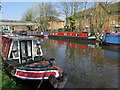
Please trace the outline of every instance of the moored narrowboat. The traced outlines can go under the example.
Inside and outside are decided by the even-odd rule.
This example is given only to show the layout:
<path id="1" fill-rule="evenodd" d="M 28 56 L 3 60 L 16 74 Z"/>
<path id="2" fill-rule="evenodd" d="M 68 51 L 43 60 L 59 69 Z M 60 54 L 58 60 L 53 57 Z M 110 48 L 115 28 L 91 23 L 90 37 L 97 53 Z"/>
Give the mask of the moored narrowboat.
<path id="1" fill-rule="evenodd" d="M 120 44 L 120 33 L 106 33 L 105 37 L 102 39 L 102 43 L 105 44 Z"/>
<path id="2" fill-rule="evenodd" d="M 2 36 L 2 51 L 1 53 L 4 66 L 5 71 L 7 71 L 13 78 L 25 81 L 25 80 L 30 81 L 40 81 L 42 84 L 43 80 L 48 80 L 51 85 L 55 88 L 62 88 L 64 87 L 67 80 L 66 74 L 63 72 L 61 68 L 57 66 L 53 58 L 49 59 L 45 59 L 43 56 L 43 50 L 42 52 L 40 41 L 38 39 L 30 37 L 12 37 Z"/>
<path id="3" fill-rule="evenodd" d="M 43 33 L 45 38 L 48 38 L 49 36 L 49 32 L 45 32 Z"/>
<path id="4" fill-rule="evenodd" d="M 96 40 L 96 37 L 95 36 L 91 36 L 86 32 L 80 33 L 66 32 L 51 32 L 49 36 L 50 37 L 58 37 L 71 38 L 79 39 L 88 40 Z"/>
<path id="5" fill-rule="evenodd" d="M 27 35 L 30 36 L 32 36 L 43 37 L 43 32 L 37 31 L 27 31 Z"/>

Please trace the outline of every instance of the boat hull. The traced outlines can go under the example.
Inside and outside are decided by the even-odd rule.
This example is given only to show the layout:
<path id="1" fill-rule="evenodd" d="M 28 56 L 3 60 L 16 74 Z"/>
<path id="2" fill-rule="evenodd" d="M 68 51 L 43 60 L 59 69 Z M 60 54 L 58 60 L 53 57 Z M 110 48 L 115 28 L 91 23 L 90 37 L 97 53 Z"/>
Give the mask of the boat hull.
<path id="1" fill-rule="evenodd" d="M 59 74 L 57 70 L 53 70 L 39 71 L 30 71 L 17 69 L 15 75 L 15 77 L 22 79 L 33 80 L 42 80 L 44 78 L 45 79 L 49 79 L 50 74 L 56 75 L 55 76 L 57 79 L 59 76 Z"/>
<path id="2" fill-rule="evenodd" d="M 29 81 L 29 83 L 33 82 L 37 84 L 36 85 L 32 85 L 35 87 L 39 85 L 42 80 L 43 80 L 48 83 L 45 83 L 47 84 L 43 83 L 47 86 L 48 85 L 52 86 L 54 88 L 63 88 L 65 85 L 67 81 L 67 76 L 63 74 L 63 71 L 58 67 L 42 68 L 42 69 L 38 67 L 37 68 L 35 67 L 31 68 L 33 67 L 29 67 L 32 65 L 38 62 L 30 63 L 30 66 L 28 67 L 25 66 L 25 64 L 21 65 L 19 64 L 17 65 L 12 62 L 9 60 L 3 60 L 4 68 L 7 73 L 8 73 L 9 77 L 13 79 L 16 83 L 21 84 L 23 84 L 23 86 L 26 82 L 26 85 Z M 51 77 L 52 74 L 55 77 Z"/>
<path id="3" fill-rule="evenodd" d="M 12 75 L 6 70 L 3 71 L 10 77 L 8 78 L 10 78 L 16 82 L 14 83 L 24 89 L 29 90 L 34 90 L 38 89 L 39 83 L 40 85 L 41 80 L 36 80 L 32 79 L 34 80 L 28 79 L 21 79 L 16 77 Z M 55 88 L 50 84 L 50 83 L 48 79 L 45 79 L 43 84 L 42 82 L 42 86 L 41 84 L 40 88 L 44 88 L 45 90 L 49 88 L 52 90 Z"/>
<path id="4" fill-rule="evenodd" d="M 73 39 L 86 40 L 96 40 L 96 38 L 83 37 L 70 36 L 59 36 L 53 35 L 49 35 L 50 38 L 66 38 Z"/>
<path id="5" fill-rule="evenodd" d="M 88 40 L 96 40 L 96 37 L 94 36 L 88 36 L 88 33 L 86 32 L 82 33 L 78 33 L 68 32 L 54 32 L 50 33 L 49 37 L 57 37 L 70 38 L 75 39 Z"/>
<path id="6" fill-rule="evenodd" d="M 120 34 L 115 33 L 113 34 L 107 34 L 105 38 L 102 39 L 103 43 L 108 44 L 120 44 Z"/>

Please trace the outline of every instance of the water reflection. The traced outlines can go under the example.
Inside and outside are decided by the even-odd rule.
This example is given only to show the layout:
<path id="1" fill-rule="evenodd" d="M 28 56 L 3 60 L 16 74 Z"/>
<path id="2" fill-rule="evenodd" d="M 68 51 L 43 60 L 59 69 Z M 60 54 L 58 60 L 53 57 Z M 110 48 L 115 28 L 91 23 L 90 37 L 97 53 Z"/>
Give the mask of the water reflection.
<path id="1" fill-rule="evenodd" d="M 42 46 L 45 57 L 55 57 L 56 61 L 56 62 L 68 75 L 68 81 L 65 87 L 70 88 L 117 88 L 118 86 L 118 58 L 114 55 L 110 55 L 114 57 L 113 58 L 109 57 L 110 54 L 114 52 L 117 54 L 120 52 L 116 51 L 110 52 L 107 51 L 110 51 L 98 45 L 95 43 L 82 43 L 68 42 L 60 40 L 47 39 L 43 39 L 45 40 L 42 40 Z M 115 57 L 117 58 L 114 58 Z"/>

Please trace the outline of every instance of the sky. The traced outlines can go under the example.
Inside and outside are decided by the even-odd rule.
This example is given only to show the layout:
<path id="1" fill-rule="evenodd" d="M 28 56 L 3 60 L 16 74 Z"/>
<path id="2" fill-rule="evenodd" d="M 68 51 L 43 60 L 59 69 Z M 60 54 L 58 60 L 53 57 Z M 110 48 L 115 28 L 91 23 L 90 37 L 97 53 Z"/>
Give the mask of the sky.
<path id="1" fill-rule="evenodd" d="M 0 17 L 0 21 L 1 19 L 4 20 L 20 20 L 27 9 L 31 7 L 36 5 L 38 3 L 34 2 L 2 2 L 2 8 L 3 6 L 2 11 L 2 17 Z"/>
<path id="2" fill-rule="evenodd" d="M 16 0 L 12 0 L 15 2 L 8 2 L 4 2 L 5 0 L 2 2 L 1 1 L 2 7 L 2 12 L 0 12 L 0 20 L 21 20 L 24 14 L 27 9 L 33 7 L 34 5 L 35 7 L 37 3 L 40 3 L 38 2 L 23 2 L 19 1 L 21 2 L 16 2 L 14 1 Z M 60 16 L 60 19 L 64 20 L 64 17 L 62 16 Z M 26 1 L 27 0 L 22 0 L 22 1 Z M 43 1 L 45 2 L 46 0 Z"/>
<path id="3" fill-rule="evenodd" d="M 21 20 L 24 14 L 27 9 L 35 6 L 39 3 L 41 2 L 3 2 L 1 3 L 2 5 L 2 12 L 0 12 L 2 15 L 1 17 L 0 15 L 0 20 Z M 63 16 L 60 16 L 59 20 L 60 19 L 64 20 L 64 17 Z M 54 2 L 52 3 L 57 4 L 57 2 Z"/>

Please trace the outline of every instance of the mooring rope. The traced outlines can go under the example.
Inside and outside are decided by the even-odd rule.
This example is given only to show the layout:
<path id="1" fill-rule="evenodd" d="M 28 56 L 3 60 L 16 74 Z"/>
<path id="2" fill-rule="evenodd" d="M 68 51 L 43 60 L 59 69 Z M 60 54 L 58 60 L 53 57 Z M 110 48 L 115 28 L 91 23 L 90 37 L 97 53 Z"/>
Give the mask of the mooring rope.
<path id="1" fill-rule="evenodd" d="M 43 76 L 41 81 L 40 82 L 40 83 L 37 88 L 37 90 L 41 87 L 43 81 L 46 74 L 46 72 L 49 67 L 47 68 L 46 68 Z M 52 64 L 50 60 L 47 60 L 45 61 L 49 61 L 50 65 L 49 63 L 50 67 L 51 65 Z"/>
<path id="2" fill-rule="evenodd" d="M 42 78 L 42 79 L 39 84 L 37 88 L 37 90 L 41 87 L 43 81 L 46 74 L 47 69 L 46 69 Z"/>

